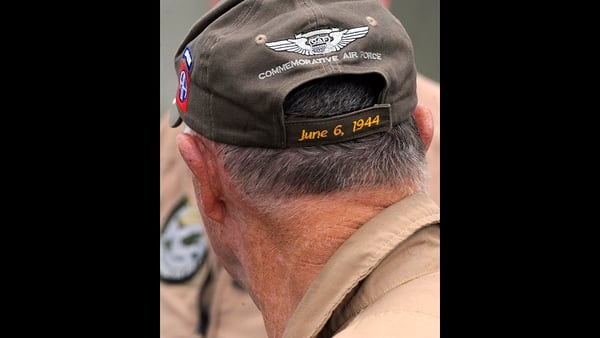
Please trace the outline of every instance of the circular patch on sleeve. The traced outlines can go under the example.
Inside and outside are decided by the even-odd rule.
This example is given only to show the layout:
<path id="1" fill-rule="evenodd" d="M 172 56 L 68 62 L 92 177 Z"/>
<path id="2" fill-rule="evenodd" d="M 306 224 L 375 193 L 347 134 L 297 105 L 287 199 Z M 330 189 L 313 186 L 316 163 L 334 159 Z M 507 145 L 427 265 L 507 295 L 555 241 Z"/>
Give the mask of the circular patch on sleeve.
<path id="1" fill-rule="evenodd" d="M 182 282 L 191 278 L 199 269 L 203 263 L 206 256 L 207 248 L 206 238 L 203 224 L 199 213 L 195 206 L 186 199 L 176 207 L 167 220 L 160 237 L 160 279 L 169 282 Z"/>

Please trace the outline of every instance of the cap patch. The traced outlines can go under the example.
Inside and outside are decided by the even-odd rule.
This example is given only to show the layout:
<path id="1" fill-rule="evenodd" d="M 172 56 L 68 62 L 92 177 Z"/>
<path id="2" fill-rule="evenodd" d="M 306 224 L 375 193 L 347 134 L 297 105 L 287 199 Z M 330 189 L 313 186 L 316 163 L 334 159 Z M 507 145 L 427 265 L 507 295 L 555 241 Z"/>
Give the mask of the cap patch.
<path id="1" fill-rule="evenodd" d="M 198 271 L 204 260 L 206 255 L 207 249 L 206 239 L 203 224 L 199 214 L 193 205 L 185 200 L 177 206 L 167 221 L 160 237 L 160 274 L 161 280 L 172 282 L 182 282 L 190 278 Z"/>
<path id="2" fill-rule="evenodd" d="M 276 51 L 282 51 L 293 52 L 308 56 L 315 55 L 322 55 L 338 51 L 342 49 L 354 41 L 367 35 L 369 30 L 368 26 L 342 30 L 338 28 L 321 29 L 306 33 L 296 34 L 294 39 L 289 39 L 265 43 L 266 46 Z"/>
<path id="3" fill-rule="evenodd" d="M 188 46 L 183 53 L 180 63 L 179 74 L 179 78 L 177 91 L 176 100 L 178 106 L 183 112 L 187 112 L 188 96 L 190 79 L 190 75 L 193 63 L 191 51 Z"/>

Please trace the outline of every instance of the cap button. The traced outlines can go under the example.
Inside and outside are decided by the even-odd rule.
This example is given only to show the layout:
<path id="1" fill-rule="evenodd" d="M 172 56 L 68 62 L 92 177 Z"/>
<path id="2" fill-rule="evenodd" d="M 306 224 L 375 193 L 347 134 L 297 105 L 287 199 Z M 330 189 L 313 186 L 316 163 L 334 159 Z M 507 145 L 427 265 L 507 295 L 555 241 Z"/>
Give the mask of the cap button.
<path id="1" fill-rule="evenodd" d="M 260 34 L 255 37 L 255 43 L 259 45 L 263 44 L 265 43 L 267 38 L 265 34 Z"/>

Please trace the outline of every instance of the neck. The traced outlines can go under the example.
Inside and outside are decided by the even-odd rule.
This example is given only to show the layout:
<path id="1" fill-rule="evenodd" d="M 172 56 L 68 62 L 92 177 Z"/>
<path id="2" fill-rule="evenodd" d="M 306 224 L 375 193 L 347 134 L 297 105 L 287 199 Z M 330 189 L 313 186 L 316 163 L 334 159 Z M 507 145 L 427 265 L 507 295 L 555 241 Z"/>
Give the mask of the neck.
<path id="1" fill-rule="evenodd" d="M 269 338 L 281 337 L 288 322 L 307 289 L 327 261 L 342 244 L 346 240 L 362 225 L 384 208 L 401 199 L 407 194 L 400 191 L 378 190 L 363 190 L 331 194 L 323 197 L 309 196 L 291 199 L 284 201 L 266 215 L 255 213 L 253 225 L 247 227 L 246 239 L 243 245 L 248 246 L 241 251 L 249 254 L 243 258 L 246 274 L 246 283 L 255 302 L 261 310 Z"/>

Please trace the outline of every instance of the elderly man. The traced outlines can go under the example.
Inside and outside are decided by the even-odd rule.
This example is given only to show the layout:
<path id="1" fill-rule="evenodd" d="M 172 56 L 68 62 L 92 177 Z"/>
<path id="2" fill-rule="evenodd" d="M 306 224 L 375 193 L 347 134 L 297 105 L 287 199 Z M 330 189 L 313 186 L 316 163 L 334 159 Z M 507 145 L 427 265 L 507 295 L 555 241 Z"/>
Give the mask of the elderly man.
<path id="1" fill-rule="evenodd" d="M 415 72 L 410 41 L 400 24 L 370 1 L 350 2 L 351 15 L 333 1 L 300 6 L 282 0 L 282 7 L 268 1 L 260 5 L 230 1 L 214 10 L 197 23 L 183 43 L 176 60 L 180 84 L 177 97 L 178 115 L 174 125 L 182 120 L 191 127 L 178 140 L 180 151 L 192 172 L 199 207 L 212 245 L 227 270 L 247 289 L 262 312 L 269 337 L 345 336 L 366 334 L 438 334 L 439 280 L 439 233 L 437 206 L 422 193 L 425 189 L 424 151 L 433 137 L 431 113 L 416 105 Z M 273 65 L 264 69 L 239 61 L 243 56 L 255 54 L 252 59 Z M 234 53 L 230 60 L 219 57 Z"/>
<path id="2" fill-rule="evenodd" d="M 237 278 L 247 287 L 255 283 L 256 286 L 250 287 L 250 291 L 254 293 L 258 290 L 259 294 L 253 294 L 253 298 L 261 308 L 265 317 L 265 323 L 270 330 L 271 336 L 281 336 L 283 323 L 288 322 L 285 318 L 291 316 L 290 313 L 295 312 L 292 318 L 289 322 L 286 332 L 286 336 L 294 336 L 305 337 L 316 335 L 318 330 L 321 330 L 319 336 L 330 336 L 339 331 L 341 336 L 351 333 L 358 334 L 367 327 L 370 327 L 369 332 L 372 334 L 384 334 L 386 331 L 395 333 L 402 333 L 396 329 L 401 327 L 410 332 L 411 328 L 416 331 L 419 331 L 420 325 L 425 325 L 430 328 L 429 333 L 438 334 L 436 329 L 438 324 L 436 320 L 437 303 L 436 293 L 439 292 L 435 286 L 428 294 L 430 298 L 422 297 L 419 301 L 416 296 L 413 300 L 401 299 L 397 308 L 388 308 L 384 312 L 385 303 L 372 304 L 366 308 L 371 310 L 370 316 L 368 313 L 362 316 L 354 317 L 354 315 L 347 314 L 343 315 L 342 313 L 353 309 L 353 302 L 347 299 L 353 299 L 357 297 L 347 298 L 354 293 L 370 296 L 370 289 L 363 287 L 354 287 L 348 286 L 342 290 L 337 290 L 342 294 L 347 295 L 344 301 L 345 305 L 336 307 L 331 317 L 327 317 L 327 314 L 318 313 L 312 317 L 307 315 L 307 312 L 315 312 L 315 309 L 319 309 L 323 307 L 327 307 L 328 304 L 312 304 L 309 299 L 321 299 L 326 297 L 315 297 L 315 291 L 318 296 L 320 294 L 313 289 L 323 287 L 322 283 L 328 284 L 331 282 L 336 283 L 338 287 L 345 282 L 345 278 L 340 282 L 332 280 L 328 281 L 326 278 L 331 278 L 331 274 L 347 275 L 349 280 L 361 284 L 363 283 L 367 285 L 377 286 L 381 281 L 378 282 L 377 273 L 371 273 L 368 278 L 361 277 L 357 277 L 353 279 L 352 275 L 357 273 L 351 268 L 331 271 L 332 262 L 322 263 L 331 260 L 338 265 L 340 260 L 332 259 L 341 255 L 343 261 L 344 251 L 348 257 L 345 259 L 351 259 L 351 255 L 348 255 L 349 249 L 343 250 L 343 248 L 348 248 L 350 244 L 340 244 L 344 239 L 349 238 L 348 241 L 359 238 L 353 233 L 361 233 L 357 230 L 364 231 L 368 230 L 359 230 L 369 226 L 367 225 L 378 218 L 370 216 L 375 212 L 394 201 L 414 195 L 419 195 L 418 191 L 423 189 L 414 187 L 423 186 L 417 182 L 422 181 L 421 174 L 415 174 L 415 177 L 407 182 L 406 178 L 399 180 L 408 183 L 402 188 L 391 188 L 382 189 L 381 183 L 370 187 L 363 184 L 359 184 L 355 187 L 350 186 L 348 189 L 340 189 L 340 191 L 328 191 L 315 193 L 310 191 L 310 183 L 305 185 L 310 193 L 304 193 L 296 194 L 293 189 L 289 189 L 284 186 L 280 191 L 258 188 L 256 183 L 261 181 L 255 182 L 254 187 L 248 187 L 247 183 L 245 188 L 243 183 L 232 185 L 236 188 L 226 194 L 229 196 L 237 196 L 239 200 L 234 199 L 230 201 L 224 198 L 221 204 L 225 209 L 229 208 L 230 217 L 235 214 L 234 220 L 227 220 L 227 217 L 217 218 L 216 224 L 213 222 L 214 230 L 207 229 L 210 236 L 215 236 L 215 232 L 222 232 L 225 226 L 230 225 L 236 231 L 232 231 L 231 234 L 221 234 L 222 239 L 218 240 L 211 237 L 211 242 L 223 247 L 230 247 L 222 250 L 220 257 L 230 257 L 227 259 L 231 262 L 224 265 L 230 269 L 238 269 L 242 272 L 237 272 Z M 239 331 L 244 332 L 254 337 L 256 336 L 252 330 L 258 330 L 262 329 L 260 323 L 255 320 L 256 316 L 249 316 L 248 313 L 256 312 L 253 306 L 248 304 L 247 295 L 238 287 L 228 281 L 229 275 L 220 269 L 220 264 L 211 258 L 211 251 L 207 249 L 208 253 L 204 266 L 213 266 L 211 273 L 198 273 L 197 271 L 195 276 L 186 281 L 186 287 L 173 287 L 173 283 L 168 285 L 161 283 L 161 335 L 178 335 L 174 332 L 166 333 L 166 327 L 174 328 L 186 325 L 165 325 L 165 331 L 163 331 L 163 314 L 173 317 L 179 316 L 179 318 L 188 318 L 187 322 L 184 320 L 178 324 L 188 324 L 188 332 L 191 323 L 200 320 L 200 327 L 199 331 L 208 337 L 213 336 L 218 336 L 216 329 L 217 325 L 223 336 L 229 336 L 226 334 L 231 333 L 230 337 L 239 336 Z M 382 85 L 377 79 L 369 78 L 368 76 L 357 81 L 353 79 L 349 79 L 345 82 L 334 80 L 327 82 L 308 86 L 300 87 L 296 92 L 291 93 L 286 104 L 288 115 L 297 117 L 310 116 L 311 112 L 306 113 L 306 110 L 315 108 L 316 103 L 324 103 L 317 99 L 313 105 L 300 104 L 297 102 L 306 102 L 310 98 L 316 97 L 315 94 L 325 94 L 324 98 L 329 98 L 324 100 L 326 104 L 333 104 L 329 107 L 342 105 L 347 104 L 349 107 L 353 105 L 351 97 L 365 97 L 374 100 L 376 95 L 372 94 L 362 86 L 361 82 L 367 81 L 368 87 L 372 86 L 375 87 L 379 86 L 386 87 L 388 83 Z M 169 142 L 164 142 L 164 148 L 161 144 L 161 173 L 164 173 L 163 178 L 172 177 L 169 181 L 161 181 L 161 225 L 168 216 L 166 210 L 174 210 L 176 204 L 187 211 L 184 213 L 171 213 L 171 216 L 182 215 L 188 215 L 187 219 L 192 219 L 192 223 L 203 223 L 196 217 L 190 217 L 189 214 L 193 215 L 195 210 L 190 209 L 190 202 L 192 198 L 187 200 L 188 203 L 177 203 L 179 198 L 183 195 L 191 195 L 192 191 L 190 185 L 188 184 L 189 176 L 178 174 L 182 172 L 183 166 L 177 163 L 178 159 L 173 159 L 172 167 L 168 164 L 163 167 L 163 162 L 170 162 L 168 161 L 163 161 L 163 154 L 165 159 L 171 157 L 173 147 L 171 142 L 169 147 Z M 206 168 L 202 169 L 202 165 L 197 164 L 203 161 L 207 163 L 217 163 L 223 160 L 220 156 L 219 151 L 224 152 L 228 150 L 226 145 L 227 141 L 222 144 L 206 139 L 201 133 L 188 129 L 187 134 L 192 136 L 185 136 L 179 141 L 182 153 L 187 159 L 195 179 L 199 191 L 201 191 L 203 186 L 210 186 L 210 183 L 206 183 L 202 184 L 203 179 L 199 176 L 203 175 L 210 178 L 207 182 L 216 182 L 232 173 L 221 168 L 223 172 L 215 177 L 205 175 L 210 171 L 205 171 L 210 165 L 205 165 Z M 436 261 L 435 257 L 428 260 L 427 257 L 432 256 L 435 250 L 424 249 L 424 245 L 413 246 L 418 237 L 420 242 L 425 238 L 430 247 L 436 248 L 436 238 L 435 231 L 431 230 L 436 228 L 435 221 L 431 221 L 427 226 L 421 226 L 429 230 L 414 230 L 415 234 L 406 237 L 401 242 L 392 252 L 396 252 L 395 257 L 399 257 L 406 256 L 406 252 L 402 253 L 402 246 L 405 252 L 409 246 L 412 251 L 421 253 L 422 250 L 425 254 L 423 258 L 414 260 L 422 265 L 425 265 L 434 270 L 428 272 L 429 278 L 421 278 L 421 282 L 403 283 L 398 282 L 403 278 L 407 278 L 410 274 L 405 276 L 393 276 L 398 284 L 396 292 L 386 293 L 385 297 L 392 299 L 396 293 L 396 296 L 417 285 L 417 289 L 431 284 L 431 279 L 435 285 L 436 273 Z M 419 102 L 424 103 L 433 109 L 435 119 L 439 119 L 439 88 L 437 84 L 419 75 L 417 85 L 419 97 Z M 422 140 L 423 146 L 427 146 L 431 137 L 431 118 L 426 110 L 418 106 L 414 111 L 415 120 L 419 131 L 419 136 Z M 434 161 L 429 162 L 431 174 L 436 178 L 439 170 L 439 163 L 436 156 L 439 149 L 439 128 L 433 136 L 434 138 L 432 149 L 428 154 L 428 161 L 431 157 Z M 301 140 L 314 142 L 318 138 L 326 139 L 327 137 L 324 132 L 317 133 L 302 129 L 297 140 Z M 417 310 L 419 303 L 429 305 L 429 316 L 422 316 L 429 318 L 412 318 L 411 310 L 419 312 L 423 309 Z M 316 153 L 311 156 L 320 158 L 322 156 L 326 160 L 329 155 L 328 148 L 331 144 L 326 142 L 324 146 L 319 145 L 306 147 L 307 150 L 316 147 L 323 148 L 322 154 Z M 374 266 L 369 266 L 367 270 L 374 268 L 381 276 L 385 270 L 382 266 L 390 265 L 395 266 L 389 257 L 382 261 L 387 264 L 379 263 Z M 356 141 L 350 140 L 344 140 L 339 145 L 353 145 L 365 143 L 364 145 L 369 146 L 360 139 L 374 138 L 366 134 L 365 136 L 357 137 Z M 283 163 L 287 163 L 284 157 L 289 155 L 296 156 L 292 152 L 286 153 L 289 149 L 284 152 L 278 153 L 271 153 L 264 157 L 268 159 L 277 158 L 284 158 Z M 168 298 L 172 300 L 177 298 L 182 301 L 185 305 L 178 308 L 168 308 L 169 302 L 162 301 Z M 203 217 L 207 221 L 206 206 L 206 201 L 210 202 L 211 198 L 206 199 L 205 201 L 200 198 L 203 194 L 199 193 L 199 204 L 200 210 L 204 210 Z M 161 129 L 161 140 L 172 140 L 172 135 L 175 130 Z M 214 154 L 206 153 L 202 151 L 203 144 L 213 145 L 216 148 L 222 147 Z M 370 318 L 367 322 L 374 317 L 384 321 L 382 326 L 381 323 L 375 325 L 355 324 L 365 322 L 363 318 Z M 344 90 L 349 91 L 350 95 L 345 98 L 341 97 L 338 101 L 329 102 L 330 98 L 337 96 L 335 93 L 343 92 Z M 255 238 L 254 242 L 249 239 L 239 238 L 236 240 L 235 245 L 231 245 L 236 232 L 251 236 L 249 238 Z M 209 313 L 211 323 L 208 327 L 209 332 L 202 332 L 202 329 L 206 330 L 206 319 L 202 314 L 198 315 L 200 309 L 206 313 Z M 244 201 L 254 194 L 264 200 L 250 203 L 246 205 L 239 201 Z M 350 120 L 357 124 L 352 127 L 359 128 L 360 123 L 363 127 L 358 130 L 359 134 L 362 128 L 369 124 L 368 119 L 363 119 L 361 123 L 360 120 Z M 278 281 L 278 278 L 269 279 L 271 275 L 278 276 L 278 273 L 285 273 L 288 279 L 287 282 Z M 371 60 L 377 60 L 378 56 L 371 52 L 370 56 L 368 51 L 363 54 L 363 58 L 367 59 L 371 56 Z M 253 247 L 252 243 L 267 243 L 272 245 L 264 245 L 263 251 Z M 370 252 L 371 248 L 363 248 L 355 246 L 354 247 L 366 252 L 362 254 L 376 255 L 378 253 Z M 292 247 L 300 246 L 305 248 L 304 250 L 296 249 L 284 249 L 286 243 L 288 244 L 293 243 Z M 434 186 L 435 189 L 431 190 L 435 198 L 439 198 L 439 186 Z M 179 110 L 189 102 L 186 99 L 178 101 Z M 196 296 L 190 297 L 190 295 L 197 295 L 200 290 L 201 305 L 199 310 L 197 305 L 198 299 Z M 314 328 L 313 332 L 304 332 L 298 328 L 304 328 L 304 326 Z M 265 258 L 264 263 L 260 263 L 260 259 L 248 257 L 247 256 L 258 255 Z M 278 257 L 282 264 L 269 264 L 272 259 Z M 223 185 L 226 187 L 232 188 L 231 177 L 224 180 L 229 183 Z M 305 175 L 290 175 L 293 181 L 299 181 L 299 179 L 295 179 L 291 176 L 298 177 L 304 180 Z M 263 217 L 253 217 L 257 210 L 262 210 Z M 274 229 L 268 230 L 266 227 L 267 223 L 273 226 L 275 225 L 281 230 Z M 248 228 L 254 224 L 253 229 L 246 229 L 242 231 L 238 228 L 243 224 Z M 307 169 L 302 173 L 308 175 L 306 179 L 310 180 L 311 171 Z M 251 155 L 246 154 L 246 161 L 256 157 L 251 156 L 253 150 L 249 150 Z M 184 75 L 186 68 L 182 68 L 183 65 L 179 62 L 178 67 L 179 71 L 183 70 Z M 235 163 L 235 151 L 230 149 L 234 155 L 229 155 L 229 157 L 234 159 L 231 163 Z M 312 172 L 318 177 L 326 170 L 320 172 L 316 170 Z M 279 241 L 274 241 L 273 236 L 283 240 L 277 245 L 273 245 Z M 302 186 L 301 182 L 292 183 L 292 187 Z M 363 225 L 361 219 L 371 219 L 371 221 Z M 249 148 L 244 145 L 234 145 L 234 148 L 239 147 L 244 149 Z M 382 229 L 380 236 L 391 234 Z M 309 320 L 310 325 L 302 324 L 306 319 L 312 319 L 312 322 Z M 182 116 L 190 111 L 191 104 L 187 109 L 189 111 L 181 112 Z M 271 168 L 275 168 L 272 172 L 277 172 L 277 165 L 272 165 Z M 163 200 L 163 196 L 179 196 L 178 198 L 170 197 Z M 389 321 L 388 315 L 392 315 L 395 321 Z M 270 253 L 278 253 L 278 255 L 264 254 L 265 250 Z M 228 301 L 225 299 L 240 299 L 236 302 Z M 440 181 L 432 180 L 429 185 L 435 184 Z M 401 231 L 410 230 L 410 226 L 408 229 L 398 227 Z M 286 308 L 287 312 L 273 309 Z M 262 278 L 254 277 L 247 277 L 249 275 L 262 276 Z M 304 145 L 290 147 L 292 150 L 297 147 L 304 147 Z M 247 251 L 243 249 L 243 243 L 246 243 Z M 288 232 L 285 235 L 279 234 L 280 231 Z M 391 186 L 395 186 L 393 180 L 389 182 Z M 406 268 L 415 267 L 407 263 Z M 372 111 L 378 111 L 378 107 L 372 108 Z M 339 300 L 339 294 L 338 298 L 332 297 L 335 301 Z M 404 142 L 401 137 L 396 140 Z M 203 160 L 199 161 L 198 153 Z M 295 271 L 294 267 L 298 268 L 301 271 Z M 330 271 L 330 276 L 327 277 L 327 271 Z M 278 208 L 286 209 L 278 212 Z M 404 284 L 412 284 L 409 288 Z M 221 318 L 221 320 L 213 320 L 213 318 Z M 369 122 L 373 125 L 374 118 Z M 341 175 L 337 175 L 344 180 L 345 178 Z M 408 188 L 408 191 L 403 192 L 404 188 Z M 410 321 L 403 324 L 402 320 Z M 294 225 L 300 228 L 294 230 Z M 358 308 L 361 308 L 360 304 L 356 303 Z M 261 273 L 255 272 L 258 271 L 268 271 Z M 347 161 L 340 157 L 340 161 Z M 302 298 L 302 302 L 299 302 L 298 298 Z M 234 325 L 226 325 L 222 323 L 228 323 Z M 332 30 L 328 33 L 333 33 L 336 31 Z M 226 15 L 228 10 L 221 15 Z M 344 186 L 344 181 L 339 185 Z M 253 210 L 245 215 L 248 210 Z M 335 126 L 331 130 L 336 131 Z M 356 133 L 352 129 L 350 133 Z M 272 154 L 278 154 L 274 158 Z M 381 158 L 383 163 L 385 156 Z M 224 189 L 219 193 L 225 193 Z M 356 218 L 352 222 L 352 216 Z M 329 240 L 323 241 L 323 237 Z M 353 55 L 350 50 L 349 56 Z M 163 204 L 168 207 L 162 208 Z M 183 93 L 180 89 L 179 95 Z M 315 183 L 312 185 L 319 185 L 319 183 Z M 306 249 L 307 246 L 313 250 Z M 199 174 L 204 171 L 206 174 Z M 212 274 L 211 278 L 206 277 Z M 222 284 L 225 287 L 218 287 Z M 283 289 L 280 292 L 277 288 Z M 433 324 L 430 322 L 433 317 Z M 194 55 L 192 52 L 192 62 Z M 372 165 L 378 166 L 374 162 Z M 303 261 L 308 259 L 308 263 Z M 264 280 L 269 280 L 267 284 Z M 220 295 L 224 293 L 228 296 Z M 333 309 L 330 304 L 329 309 Z M 241 189 L 243 192 L 236 191 Z M 307 287 L 308 283 L 312 286 Z M 235 335 L 236 328 L 238 333 Z M 282 40 L 279 40 L 279 46 Z M 358 159 L 354 161 L 361 162 Z M 436 212 L 429 210 L 434 214 Z M 210 211 L 208 215 L 213 214 Z M 279 221 L 275 223 L 274 219 Z M 331 253 L 336 251 L 335 255 Z M 261 268 L 259 265 L 265 265 Z M 336 161 L 330 162 L 335 164 Z M 407 168 L 408 172 L 412 171 Z M 402 261 L 401 258 L 396 260 Z M 219 167 L 218 163 L 215 167 Z M 335 166 L 331 166 L 334 170 Z M 395 231 L 390 229 L 392 233 Z M 304 251 L 305 255 L 301 255 Z M 180 292 L 172 292 L 176 290 Z M 187 292 L 188 296 L 184 296 Z M 192 90 L 189 94 L 192 95 Z M 256 158 L 259 163 L 259 158 Z M 359 177 L 358 181 L 362 180 Z M 229 204 L 224 202 L 229 201 Z M 246 282 L 243 281 L 249 278 Z M 341 328 L 344 325 L 345 329 Z M 378 132 L 377 134 L 385 132 Z M 228 315 L 225 316 L 226 311 Z M 368 19 L 367 22 L 371 23 Z M 326 180 L 321 182 L 327 182 Z M 324 209 L 330 209 L 329 211 Z M 308 233 L 304 232 L 308 230 Z M 310 290 L 313 290 L 311 294 Z M 411 188 L 407 187 L 414 186 Z"/>

